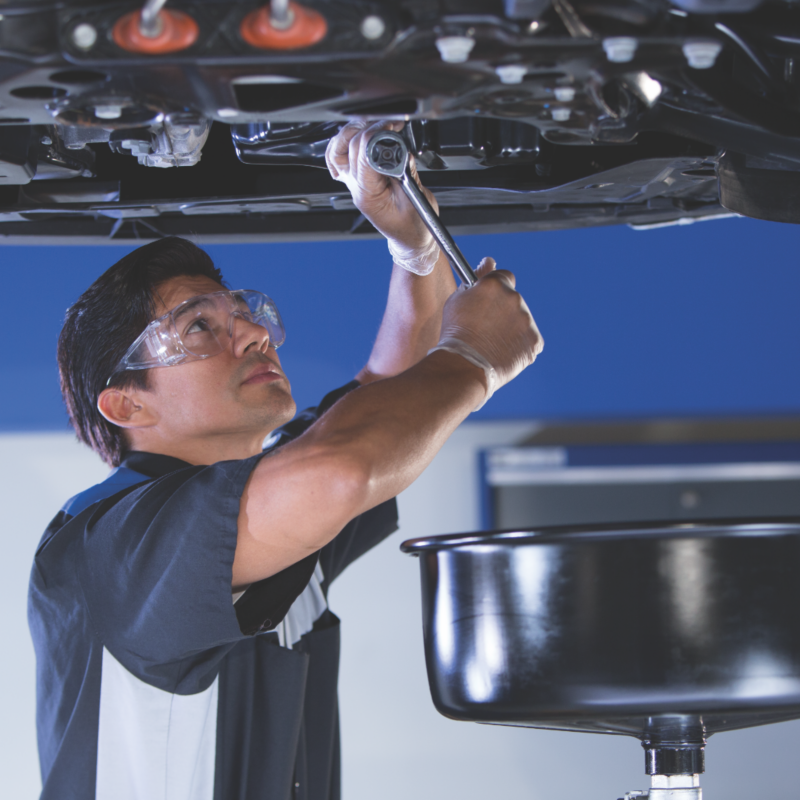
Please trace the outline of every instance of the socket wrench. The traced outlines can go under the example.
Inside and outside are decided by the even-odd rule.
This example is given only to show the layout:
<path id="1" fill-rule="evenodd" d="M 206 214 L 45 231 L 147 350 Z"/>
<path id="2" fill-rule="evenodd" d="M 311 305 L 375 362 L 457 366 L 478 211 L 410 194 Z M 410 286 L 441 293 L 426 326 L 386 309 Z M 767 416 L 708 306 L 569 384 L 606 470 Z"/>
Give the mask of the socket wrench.
<path id="1" fill-rule="evenodd" d="M 467 287 L 473 286 L 477 279 L 475 273 L 412 176 L 410 165 L 409 147 L 401 135 L 393 131 L 383 130 L 373 134 L 367 146 L 368 159 L 371 167 L 378 173 L 399 180 L 404 191 L 439 246 L 447 256 L 451 264 Z"/>

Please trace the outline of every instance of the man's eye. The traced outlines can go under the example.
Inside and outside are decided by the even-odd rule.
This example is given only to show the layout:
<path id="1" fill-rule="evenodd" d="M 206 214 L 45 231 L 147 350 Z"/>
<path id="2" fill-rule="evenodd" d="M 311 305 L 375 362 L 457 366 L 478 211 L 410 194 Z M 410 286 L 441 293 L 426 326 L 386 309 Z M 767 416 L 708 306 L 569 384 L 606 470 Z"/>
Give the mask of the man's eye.
<path id="1" fill-rule="evenodd" d="M 207 320 L 203 318 L 201 318 L 192 322 L 192 324 L 186 329 L 185 334 L 193 334 L 207 332 L 211 330 L 211 326 Z"/>

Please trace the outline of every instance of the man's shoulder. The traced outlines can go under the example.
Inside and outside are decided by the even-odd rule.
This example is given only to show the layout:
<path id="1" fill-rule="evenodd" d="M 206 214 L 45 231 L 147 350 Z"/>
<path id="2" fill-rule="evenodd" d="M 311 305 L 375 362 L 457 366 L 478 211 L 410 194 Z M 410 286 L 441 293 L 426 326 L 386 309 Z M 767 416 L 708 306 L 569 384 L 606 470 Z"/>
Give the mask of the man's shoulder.
<path id="1" fill-rule="evenodd" d="M 114 469 L 105 480 L 79 493 L 68 500 L 60 510 L 70 517 L 76 516 L 88 507 L 117 493 L 131 487 L 152 480 L 149 476 L 124 466 L 120 466 Z"/>
<path id="2" fill-rule="evenodd" d="M 41 564 L 43 555 L 53 551 L 56 537 L 63 542 L 63 547 L 55 546 L 59 553 L 52 553 L 56 560 L 63 558 L 63 550 L 67 543 L 65 537 L 70 527 L 70 523 L 83 512 L 98 503 L 150 480 L 148 476 L 123 467 L 118 467 L 112 471 L 106 479 L 70 498 L 55 515 L 46 528 L 37 548 L 35 559 L 35 564 Z"/>

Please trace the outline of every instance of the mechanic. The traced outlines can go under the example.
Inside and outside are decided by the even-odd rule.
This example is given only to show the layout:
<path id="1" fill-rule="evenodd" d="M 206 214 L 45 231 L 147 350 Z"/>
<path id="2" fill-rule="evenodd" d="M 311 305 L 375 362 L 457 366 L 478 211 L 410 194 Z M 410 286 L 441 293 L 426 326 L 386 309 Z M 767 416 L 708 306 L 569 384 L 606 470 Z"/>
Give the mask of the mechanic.
<path id="1" fill-rule="evenodd" d="M 394 260 L 386 312 L 367 365 L 353 382 L 329 394 L 318 407 L 298 415 L 276 351 L 285 334 L 273 301 L 257 291 L 228 291 L 207 255 L 186 240 L 168 239 L 142 246 L 111 267 L 69 308 L 59 342 L 58 357 L 63 395 L 77 435 L 115 469 L 106 481 L 71 499 L 48 527 L 35 557 L 29 597 L 29 620 L 37 657 L 37 727 L 45 800 L 250 800 L 255 798 L 328 800 L 340 797 L 337 689 L 339 622 L 325 602 L 329 585 L 347 565 L 396 529 L 395 496 L 417 478 L 461 421 L 536 358 L 543 341 L 511 275 L 484 259 L 475 288 L 456 292 L 451 270 L 397 183 L 372 172 L 366 160 L 367 125 L 351 122 L 329 143 L 328 164 L 333 176 L 346 182 L 360 211 L 387 237 Z"/>

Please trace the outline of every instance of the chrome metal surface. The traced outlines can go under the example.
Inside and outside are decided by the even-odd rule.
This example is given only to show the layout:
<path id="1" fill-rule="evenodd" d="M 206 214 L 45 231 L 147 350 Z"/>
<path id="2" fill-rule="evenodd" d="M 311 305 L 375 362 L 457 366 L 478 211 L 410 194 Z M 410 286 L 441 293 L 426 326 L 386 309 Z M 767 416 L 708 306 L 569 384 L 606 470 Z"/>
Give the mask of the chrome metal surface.
<path id="1" fill-rule="evenodd" d="M 450 718 L 491 723 L 634 735 L 643 740 L 651 774 L 663 772 L 663 764 L 686 761 L 676 772 L 701 773 L 704 741 L 714 732 L 800 717 L 800 519 L 780 521 L 730 521 L 677 524 L 610 525 L 453 535 L 408 541 L 401 548 L 420 557 L 426 661 L 433 700 L 438 710 Z"/>
<path id="2" fill-rule="evenodd" d="M 291 27 L 294 22 L 294 14 L 290 6 L 289 0 L 271 0 L 270 5 L 270 24 L 275 28 L 281 30 L 285 30 Z"/>
<path id="3" fill-rule="evenodd" d="M 651 788 L 648 794 L 648 800 L 702 800 L 702 791 L 699 780 L 699 775 L 695 774 L 687 775 L 653 775 L 651 779 Z"/>
<path id="4" fill-rule="evenodd" d="M 411 172 L 409 151 L 408 146 L 402 136 L 392 131 L 380 131 L 372 136 L 368 145 L 368 156 L 371 166 L 379 173 L 399 180 L 404 191 L 441 249 L 445 252 L 451 264 L 467 287 L 472 286 L 477 280 L 476 275 L 416 182 Z"/>
<path id="5" fill-rule="evenodd" d="M 163 7 L 166 3 L 166 0 L 147 0 L 142 9 L 139 27 L 142 34 L 148 37 L 154 38 L 161 33 L 163 23 L 162 22 L 159 15 Z"/>

